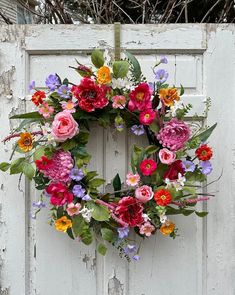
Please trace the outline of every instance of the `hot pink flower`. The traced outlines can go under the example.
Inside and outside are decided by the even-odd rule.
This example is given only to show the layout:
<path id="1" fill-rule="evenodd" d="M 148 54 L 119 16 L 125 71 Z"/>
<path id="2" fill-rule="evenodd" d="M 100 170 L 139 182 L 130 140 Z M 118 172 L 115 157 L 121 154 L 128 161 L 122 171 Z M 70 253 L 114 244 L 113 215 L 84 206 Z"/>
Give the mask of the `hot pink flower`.
<path id="1" fill-rule="evenodd" d="M 126 176 L 126 181 L 127 185 L 132 186 L 134 186 L 138 185 L 139 181 L 140 181 L 140 177 L 138 173 L 134 174 L 132 173 L 128 173 Z"/>
<path id="2" fill-rule="evenodd" d="M 150 222 L 148 222 L 144 223 L 142 226 L 141 224 L 140 230 L 140 234 L 144 235 L 148 237 L 151 236 L 152 232 L 156 229 L 155 228 Z"/>
<path id="3" fill-rule="evenodd" d="M 39 171 L 41 171 L 44 175 L 45 176 L 54 181 L 67 182 L 70 180 L 70 172 L 73 167 L 73 160 L 71 156 L 70 152 L 66 152 L 62 150 L 59 150 L 54 153 L 52 159 L 49 159 L 44 156 L 42 156 L 40 160 L 35 161 L 37 167 Z"/>
<path id="4" fill-rule="evenodd" d="M 145 203 L 153 198 L 153 194 L 154 194 L 151 187 L 147 185 L 144 185 L 140 187 L 135 190 L 135 197 L 141 202 Z"/>
<path id="5" fill-rule="evenodd" d="M 71 203 L 69 203 L 66 210 L 69 216 L 78 215 L 80 213 L 81 205 L 82 204 L 78 203 L 74 204 L 73 202 Z"/>
<path id="6" fill-rule="evenodd" d="M 143 175 L 148 176 L 154 173 L 157 168 L 157 164 L 154 160 L 150 159 L 147 159 L 143 160 L 140 164 L 140 169 Z"/>
<path id="7" fill-rule="evenodd" d="M 62 206 L 67 203 L 71 203 L 73 200 L 73 195 L 64 184 L 57 182 L 59 183 L 51 183 L 46 189 L 46 191 L 51 197 L 50 201 L 52 205 L 58 206 Z"/>
<path id="8" fill-rule="evenodd" d="M 146 109 L 148 110 L 145 110 L 141 112 L 139 117 L 140 121 L 141 124 L 144 125 L 149 125 L 153 122 L 156 117 L 156 113 L 155 111 L 151 109 Z"/>
<path id="9" fill-rule="evenodd" d="M 126 103 L 126 97 L 122 95 L 117 95 L 112 97 L 113 105 L 112 103 L 113 108 L 117 109 L 118 108 L 123 109 L 125 107 Z"/>
<path id="10" fill-rule="evenodd" d="M 132 111 L 137 110 L 142 111 L 146 109 L 150 109 L 152 108 L 151 97 L 152 91 L 147 83 L 140 83 L 129 95 L 130 99 L 128 105 L 129 110 Z"/>
<path id="11" fill-rule="evenodd" d="M 169 165 L 173 163 L 176 157 L 175 153 L 171 151 L 166 148 L 164 148 L 159 151 L 159 158 L 161 162 L 161 163 Z"/>
<path id="12" fill-rule="evenodd" d="M 65 110 L 56 115 L 52 124 L 52 135 L 55 139 L 55 140 L 59 142 L 63 142 L 74 137 L 77 133 L 79 133 L 78 123 L 76 122 L 69 111 Z"/>
<path id="13" fill-rule="evenodd" d="M 161 144 L 165 147 L 169 148 L 172 151 L 176 151 L 184 147 L 184 144 L 189 140 L 190 136 L 190 129 L 188 125 L 186 123 L 175 118 L 173 118 L 167 124 L 166 122 L 164 126 L 157 135 L 157 138 Z"/>
<path id="14" fill-rule="evenodd" d="M 45 102 L 43 102 L 41 106 L 38 110 L 39 113 L 46 119 L 50 118 L 50 117 L 53 113 L 54 112 L 54 108 L 51 106 L 49 106 L 49 104 Z"/>

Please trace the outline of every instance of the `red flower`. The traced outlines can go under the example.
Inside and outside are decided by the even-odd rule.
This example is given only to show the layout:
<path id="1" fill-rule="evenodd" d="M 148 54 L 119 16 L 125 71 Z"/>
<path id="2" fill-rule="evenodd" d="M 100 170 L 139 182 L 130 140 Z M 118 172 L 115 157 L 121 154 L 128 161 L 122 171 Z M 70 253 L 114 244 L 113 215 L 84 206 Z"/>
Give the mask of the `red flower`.
<path id="1" fill-rule="evenodd" d="M 208 145 L 204 144 L 206 145 L 201 145 L 195 152 L 195 153 L 199 160 L 203 161 L 207 161 L 210 160 L 213 154 L 213 152 L 211 148 Z"/>
<path id="2" fill-rule="evenodd" d="M 61 183 L 51 183 L 46 189 L 46 191 L 51 197 L 50 201 L 52 205 L 58 206 L 62 206 L 67 203 L 71 203 L 73 200 L 73 195 L 70 191 L 69 192 L 67 187 Z"/>
<path id="3" fill-rule="evenodd" d="M 140 164 L 140 169 L 143 175 L 148 176 L 154 173 L 157 168 L 157 164 L 154 160 L 150 159 L 147 159 L 143 160 Z"/>
<path id="4" fill-rule="evenodd" d="M 33 94 L 32 98 L 32 101 L 37 107 L 38 105 L 43 103 L 43 99 L 46 98 L 46 95 L 44 91 L 37 91 Z"/>
<path id="5" fill-rule="evenodd" d="M 181 160 L 177 160 L 175 161 L 170 165 L 168 169 L 165 173 L 163 177 L 164 179 L 168 178 L 170 180 L 174 180 L 178 179 L 178 174 L 184 175 L 185 174 L 185 170 L 182 164 L 182 162 Z"/>
<path id="6" fill-rule="evenodd" d="M 71 90 L 74 95 L 78 100 L 78 103 L 79 107 L 87 112 L 90 112 L 95 111 L 96 108 L 101 109 L 105 107 L 108 103 L 108 98 L 107 100 L 106 95 L 109 89 L 107 86 L 103 85 L 97 85 L 93 79 L 86 77 L 81 80 L 81 83 L 77 86 L 73 86 Z"/>
<path id="7" fill-rule="evenodd" d="M 145 110 L 140 113 L 140 123 L 143 125 L 150 125 L 154 120 L 156 116 L 156 112 L 151 109 L 147 109 L 149 110 Z"/>
<path id="8" fill-rule="evenodd" d="M 118 203 L 118 205 L 115 210 L 115 213 L 118 217 L 120 219 L 131 227 L 134 227 L 139 225 L 143 223 L 144 219 L 142 215 L 144 209 L 143 205 L 139 203 L 137 199 L 130 196 L 126 196 L 128 197 L 123 197 Z"/>
<path id="9" fill-rule="evenodd" d="M 35 161 L 35 162 L 37 169 L 41 171 L 46 170 L 50 168 L 53 162 L 53 161 L 49 159 L 45 156 L 42 156 L 40 159 Z"/>
<path id="10" fill-rule="evenodd" d="M 163 189 L 156 191 L 154 194 L 154 198 L 157 204 L 157 205 L 162 206 L 166 206 L 170 203 L 172 199 L 171 195 L 169 191 L 164 189 Z"/>
<path id="11" fill-rule="evenodd" d="M 142 111 L 146 109 L 150 109 L 152 108 L 151 97 L 152 92 L 148 84 L 146 83 L 141 83 L 129 94 L 130 100 L 128 106 L 129 110 L 132 111 L 137 110 Z"/>

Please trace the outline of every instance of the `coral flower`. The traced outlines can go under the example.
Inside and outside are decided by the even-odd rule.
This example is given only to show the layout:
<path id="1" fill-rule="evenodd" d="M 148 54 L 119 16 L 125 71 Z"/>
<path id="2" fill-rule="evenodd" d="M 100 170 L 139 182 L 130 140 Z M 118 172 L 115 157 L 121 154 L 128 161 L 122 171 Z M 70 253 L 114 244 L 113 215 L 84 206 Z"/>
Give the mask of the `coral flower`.
<path id="1" fill-rule="evenodd" d="M 66 210 L 69 216 L 78 215 L 80 213 L 81 205 L 80 203 L 75 203 L 77 204 L 71 203 L 69 203 L 67 207 L 67 210 Z"/>
<path id="2" fill-rule="evenodd" d="M 64 184 L 57 182 L 58 183 L 53 182 L 55 183 L 51 183 L 46 189 L 46 193 L 50 195 L 51 197 L 50 201 L 52 205 L 58 206 L 62 206 L 67 203 L 71 203 L 73 200 L 73 195 Z"/>
<path id="3" fill-rule="evenodd" d="M 163 224 L 162 225 L 160 229 L 160 232 L 164 235 L 168 235 L 172 233 L 173 232 L 175 228 L 175 224 L 169 220 L 168 220 Z"/>
<path id="4" fill-rule="evenodd" d="M 54 111 L 54 108 L 47 103 L 43 102 L 41 106 L 38 110 L 39 113 L 46 119 L 50 118 Z"/>
<path id="5" fill-rule="evenodd" d="M 159 90 L 159 96 L 160 100 L 164 103 L 165 106 L 172 106 L 174 105 L 174 101 L 179 101 L 180 98 L 178 92 L 176 88 L 163 88 Z"/>
<path id="6" fill-rule="evenodd" d="M 147 236 L 147 237 L 151 236 L 152 232 L 156 229 L 155 228 L 150 222 L 147 222 L 143 224 L 140 228 L 140 234 Z"/>
<path id="7" fill-rule="evenodd" d="M 46 98 L 46 95 L 44 91 L 37 91 L 33 94 L 32 98 L 32 102 L 37 106 L 43 103 L 43 99 Z"/>
<path id="8" fill-rule="evenodd" d="M 62 217 L 56 220 L 55 223 L 55 227 L 57 231 L 61 231 L 65 232 L 70 228 L 72 227 L 72 223 L 70 219 L 69 220 L 66 216 L 62 216 Z"/>
<path id="9" fill-rule="evenodd" d="M 147 83 L 141 83 L 129 94 L 130 100 L 128 106 L 129 110 L 132 111 L 137 110 L 142 111 L 146 109 L 150 109 L 152 108 L 151 97 L 152 91 Z"/>
<path id="10" fill-rule="evenodd" d="M 102 68 L 101 66 L 97 72 L 97 82 L 100 84 L 106 84 L 111 83 L 112 78 L 111 77 L 110 69 L 106 66 L 102 66 Z"/>
<path id="11" fill-rule="evenodd" d="M 150 159 L 147 159 L 143 160 L 140 164 L 140 169 L 143 175 L 148 176 L 154 173 L 157 168 L 157 164 L 154 160 Z"/>
<path id="12" fill-rule="evenodd" d="M 153 122 L 156 117 L 156 112 L 151 109 L 147 109 L 149 110 L 145 110 L 141 112 L 139 117 L 140 121 L 141 124 L 144 125 L 149 125 Z"/>
<path id="13" fill-rule="evenodd" d="M 203 161 L 207 161 L 210 160 L 213 154 L 213 152 L 211 148 L 208 145 L 204 144 L 206 145 L 201 145 L 195 152 L 195 153 L 199 160 Z"/>
<path id="14" fill-rule="evenodd" d="M 135 174 L 129 173 L 126 175 L 126 184 L 130 186 L 137 186 L 140 180 L 140 177 L 138 173 Z"/>
<path id="15" fill-rule="evenodd" d="M 157 204 L 157 205 L 161 206 L 165 206 L 169 205 L 172 199 L 172 197 L 169 191 L 164 189 L 161 189 L 157 191 L 154 194 L 154 198 Z"/>
<path id="16" fill-rule="evenodd" d="M 31 134 L 27 132 L 23 133 L 20 134 L 20 139 L 18 141 L 18 145 L 20 149 L 24 152 L 28 152 L 28 151 L 32 150 L 33 146 L 33 138 Z"/>

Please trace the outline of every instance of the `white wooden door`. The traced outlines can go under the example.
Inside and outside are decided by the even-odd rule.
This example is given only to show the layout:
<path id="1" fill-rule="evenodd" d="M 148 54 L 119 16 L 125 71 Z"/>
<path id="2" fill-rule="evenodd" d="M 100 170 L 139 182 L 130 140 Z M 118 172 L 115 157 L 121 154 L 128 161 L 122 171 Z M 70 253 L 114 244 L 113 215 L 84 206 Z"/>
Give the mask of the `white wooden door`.
<path id="1" fill-rule="evenodd" d="M 43 211 L 36 221 L 30 219 L 31 202 L 37 198 L 37 194 L 27 182 L 19 192 L 17 177 L 0 174 L 0 295 L 159 295 L 235 295 L 235 289 L 235 139 L 234 135 L 235 123 L 234 115 L 235 105 L 235 29 L 234 25 L 122 25 L 121 47 L 135 53 L 141 62 L 143 70 L 148 79 L 152 79 L 150 67 L 157 57 L 165 54 L 170 61 L 166 67 L 170 73 L 170 82 L 178 86 L 181 82 L 186 88 L 185 100 L 193 102 L 201 124 L 218 122 L 218 127 L 210 143 L 215 147 L 214 172 L 211 180 L 217 178 L 223 169 L 222 179 L 210 186 L 210 192 L 216 192 L 216 197 L 203 207 L 211 212 L 205 220 L 193 217 L 173 217 L 179 228 L 180 236 L 175 240 L 157 235 L 143 243 L 140 262 L 129 262 L 120 259 L 116 251 L 110 248 L 106 258 L 96 254 L 95 245 L 88 247 L 68 239 L 66 235 L 57 232 L 47 224 L 47 210 Z M 8 119 L 9 115 L 23 111 L 30 106 L 25 97 L 29 81 L 33 79 L 43 86 L 45 76 L 53 71 L 77 83 L 79 78 L 68 66 L 73 65 L 75 57 L 82 62 L 87 62 L 90 51 L 95 47 L 104 48 L 113 46 L 114 40 L 113 25 L 65 26 L 0 26 L 0 135 L 2 139 L 13 126 Z M 135 140 L 126 133 L 115 135 L 111 131 L 94 128 L 89 145 L 93 156 L 92 165 L 109 183 L 118 171 L 123 179 L 128 169 L 129 155 L 129 148 Z M 8 160 L 11 151 L 11 143 L 0 147 L 1 161 Z M 208 119 L 204 113 L 204 101 L 209 95 L 212 99 L 212 107 Z"/>

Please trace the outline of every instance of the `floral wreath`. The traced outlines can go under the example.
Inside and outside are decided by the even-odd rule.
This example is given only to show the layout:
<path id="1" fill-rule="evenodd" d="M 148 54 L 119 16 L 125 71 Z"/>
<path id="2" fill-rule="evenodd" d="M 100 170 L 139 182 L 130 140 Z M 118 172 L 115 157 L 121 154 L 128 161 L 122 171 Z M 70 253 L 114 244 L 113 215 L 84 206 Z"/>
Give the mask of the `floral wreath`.
<path id="1" fill-rule="evenodd" d="M 173 238 L 177 237 L 177 228 L 170 215 L 180 214 L 187 216 L 194 213 L 200 217 L 206 216 L 207 212 L 199 212 L 194 208 L 198 202 L 208 200 L 211 195 L 203 193 L 200 185 L 212 171 L 211 159 L 213 152 L 207 141 L 216 125 L 204 128 L 187 123 L 184 118 L 193 105 L 185 104 L 179 99 L 184 93 L 183 85 L 179 90 L 174 86 L 170 87 L 166 82 L 168 78 L 168 72 L 158 66 L 169 63 L 164 56 L 152 67 L 154 82 L 148 83 L 142 73 L 138 60 L 127 51 L 125 59 L 113 62 L 106 53 L 95 49 L 90 56 L 94 68 L 78 63 L 74 68 L 82 78 L 77 86 L 66 79 L 62 80 L 57 74 L 50 74 L 45 81 L 47 90 L 38 89 L 33 81 L 29 88 L 32 93 L 31 100 L 38 109 L 33 112 L 13 116 L 11 119 L 23 119 L 19 127 L 3 140 L 6 142 L 13 138 L 19 138 L 13 146 L 13 151 L 10 162 L 1 162 L 0 169 L 5 172 L 9 169 L 10 174 L 23 174 L 35 182 L 35 186 L 40 192 L 40 198 L 33 204 L 32 219 L 43 207 L 50 206 L 50 223 L 57 230 L 68 234 L 70 238 L 79 240 L 88 246 L 95 238 L 98 242 L 97 249 L 100 254 L 105 255 L 108 242 L 118 249 L 120 254 L 128 259 L 139 260 L 140 246 L 135 245 L 130 237 L 130 230 L 134 229 L 137 234 L 143 238 L 148 238 L 159 230 L 162 234 Z M 97 171 L 89 171 L 88 164 L 91 158 L 86 148 L 89 136 L 91 120 L 104 127 L 114 126 L 117 132 L 121 132 L 127 127 L 137 136 L 146 136 L 150 144 L 144 148 L 134 145 L 130 163 L 131 171 L 126 176 L 124 185 L 117 173 L 113 180 L 113 193 L 102 193 L 97 189 L 105 183 L 104 179 L 99 178 Z M 12 160 L 14 153 L 21 153 L 20 157 Z M 210 107 L 210 99 L 205 106 Z"/>

